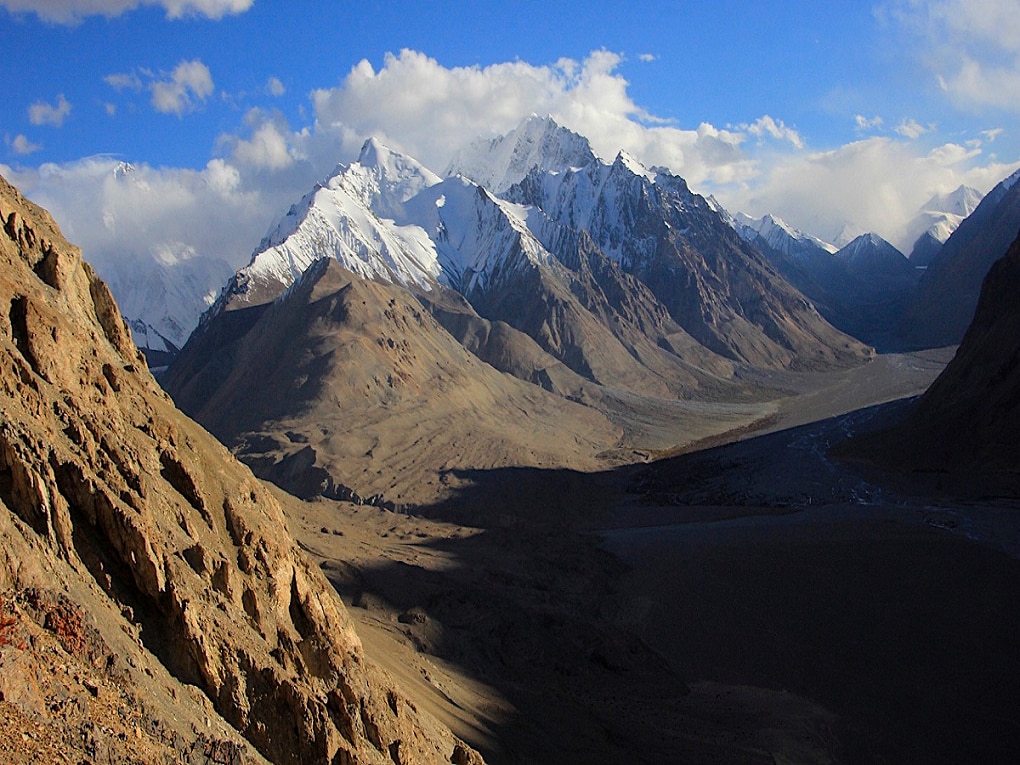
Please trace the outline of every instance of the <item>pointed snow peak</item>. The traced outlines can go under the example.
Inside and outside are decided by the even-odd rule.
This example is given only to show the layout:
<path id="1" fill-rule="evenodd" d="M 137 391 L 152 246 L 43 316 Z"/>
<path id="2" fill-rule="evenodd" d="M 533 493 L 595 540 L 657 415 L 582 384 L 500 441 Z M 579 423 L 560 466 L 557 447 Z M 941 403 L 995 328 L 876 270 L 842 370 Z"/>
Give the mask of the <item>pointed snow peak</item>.
<path id="1" fill-rule="evenodd" d="M 563 172 L 571 168 L 586 167 L 596 163 L 597 159 L 587 139 L 559 125 L 551 118 L 532 115 L 507 134 L 489 140 L 481 139 L 458 151 L 445 172 L 445 176 L 464 175 L 499 195 L 522 180 L 534 169 L 553 172 Z"/>
<path id="2" fill-rule="evenodd" d="M 400 219 L 402 204 L 422 190 L 439 182 L 441 178 L 416 160 L 389 148 L 375 138 L 369 138 L 363 145 L 358 161 L 350 165 L 338 165 L 335 171 L 321 186 L 339 193 L 344 193 L 358 199 L 375 214 L 385 218 Z"/>
<path id="3" fill-rule="evenodd" d="M 646 179 L 654 183 L 656 179 L 656 174 L 643 165 L 641 162 L 625 151 L 621 150 L 618 154 L 614 162 L 615 165 L 625 168 L 635 175 Z"/>
<path id="4" fill-rule="evenodd" d="M 961 223 L 967 217 L 977 208 L 982 199 L 982 194 L 975 189 L 965 186 L 961 186 L 952 192 L 935 194 L 924 205 L 908 224 L 903 242 L 912 244 L 911 260 L 915 260 L 915 251 L 920 246 L 917 257 L 924 259 L 935 253 L 932 248 L 945 242 Z"/>
<path id="5" fill-rule="evenodd" d="M 962 185 L 953 191 L 943 194 L 935 194 L 921 208 L 922 212 L 953 214 L 962 218 L 970 215 L 981 201 L 982 194 L 973 188 Z"/>
<path id="6" fill-rule="evenodd" d="M 905 260 L 905 256 L 894 246 L 874 232 L 868 232 L 857 237 L 838 251 L 837 255 L 842 258 L 853 259 L 866 255 L 879 254 L 883 256 L 896 255 Z"/>
<path id="7" fill-rule="evenodd" d="M 795 228 L 779 217 L 773 214 L 767 214 L 757 219 L 742 213 L 737 213 L 733 218 L 738 233 L 747 241 L 753 241 L 756 234 L 760 236 L 773 248 L 788 254 L 793 254 L 794 247 L 809 245 L 834 255 L 838 248 L 829 243 Z"/>
<path id="8" fill-rule="evenodd" d="M 376 139 L 374 136 L 367 139 L 364 143 L 357 161 L 361 165 L 367 167 L 377 167 L 385 161 L 382 157 L 389 155 L 391 151 Z"/>
<path id="9" fill-rule="evenodd" d="M 115 166 L 113 173 L 116 178 L 120 178 L 125 177 L 136 172 L 136 168 L 130 163 L 125 161 L 121 161 Z"/>
<path id="10" fill-rule="evenodd" d="M 439 176 L 411 157 L 391 149 L 374 137 L 365 140 L 356 164 L 370 172 L 378 179 L 389 182 L 406 181 L 417 181 L 420 188 L 433 185 L 441 180 Z"/>
<path id="11" fill-rule="evenodd" d="M 874 232 L 868 232 L 859 236 L 848 245 L 848 249 L 850 247 L 858 248 L 866 246 L 880 246 L 886 241 Z"/>

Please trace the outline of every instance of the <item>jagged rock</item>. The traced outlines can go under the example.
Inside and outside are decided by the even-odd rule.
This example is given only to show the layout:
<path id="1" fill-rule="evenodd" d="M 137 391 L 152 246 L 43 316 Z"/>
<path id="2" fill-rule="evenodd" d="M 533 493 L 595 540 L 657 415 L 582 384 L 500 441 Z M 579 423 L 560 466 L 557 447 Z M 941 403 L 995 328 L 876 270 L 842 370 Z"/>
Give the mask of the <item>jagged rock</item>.
<path id="1" fill-rule="evenodd" d="M 467 749 L 439 724 L 413 710 L 368 663 L 347 613 L 319 570 L 304 557 L 286 531 L 284 516 L 276 499 L 210 435 L 179 413 L 149 373 L 107 288 L 60 234 L 51 218 L 0 179 L 0 398 L 0 592 L 11 592 L 30 605 L 32 588 L 55 592 L 49 628 L 69 655 L 124 657 L 123 685 L 173 734 L 193 761 L 309 763 L 448 762 Z M 118 757 L 99 726 L 92 737 L 91 758 Z M 15 658 L 42 667 L 30 645 Z M 199 724 L 217 735 L 197 745 Z M 187 685 L 202 692 L 193 699 Z"/>

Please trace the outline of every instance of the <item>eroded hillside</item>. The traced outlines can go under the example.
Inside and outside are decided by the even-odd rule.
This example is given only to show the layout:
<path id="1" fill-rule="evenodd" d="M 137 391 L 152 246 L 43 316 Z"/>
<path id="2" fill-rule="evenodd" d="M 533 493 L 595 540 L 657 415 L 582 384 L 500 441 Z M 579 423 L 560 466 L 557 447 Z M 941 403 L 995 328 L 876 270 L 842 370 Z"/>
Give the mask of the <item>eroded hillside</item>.
<path id="1" fill-rule="evenodd" d="M 180 414 L 148 373 L 108 290 L 47 215 L 0 178 L 0 307 L 0 593 L 3 597 L 0 627 L 0 714 L 6 731 L 0 750 L 141 762 L 176 761 L 180 752 L 195 762 L 479 762 L 476 754 L 416 708 L 369 664 L 345 610 L 330 586 L 289 537 L 278 501 L 209 434 Z"/>

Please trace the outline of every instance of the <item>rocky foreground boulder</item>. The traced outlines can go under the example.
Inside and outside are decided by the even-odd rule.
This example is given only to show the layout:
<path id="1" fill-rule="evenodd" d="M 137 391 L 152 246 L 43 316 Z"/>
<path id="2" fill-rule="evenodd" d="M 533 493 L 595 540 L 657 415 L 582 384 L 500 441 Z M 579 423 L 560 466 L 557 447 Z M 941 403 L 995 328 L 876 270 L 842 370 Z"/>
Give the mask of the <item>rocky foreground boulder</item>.
<path id="1" fill-rule="evenodd" d="M 277 499 L 205 431 L 178 412 L 150 375 L 106 286 L 62 235 L 49 215 L 0 178 L 0 541 L 0 730 L 0 753 L 113 761 L 333 763 L 481 762 L 480 757 L 410 702 L 366 659 L 347 612 L 319 570 L 304 557 L 288 533 Z"/>

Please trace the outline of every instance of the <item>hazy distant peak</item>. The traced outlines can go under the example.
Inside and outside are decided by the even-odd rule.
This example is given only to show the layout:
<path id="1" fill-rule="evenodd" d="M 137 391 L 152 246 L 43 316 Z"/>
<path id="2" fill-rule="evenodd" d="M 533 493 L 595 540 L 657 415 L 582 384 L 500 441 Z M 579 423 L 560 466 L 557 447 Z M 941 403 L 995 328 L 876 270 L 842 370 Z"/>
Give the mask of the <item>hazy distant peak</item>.
<path id="1" fill-rule="evenodd" d="M 977 190 L 968 186 L 962 185 L 952 192 L 935 194 L 922 206 L 921 211 L 937 213 L 946 213 L 963 217 L 970 215 L 981 201 L 983 195 Z"/>
<path id="2" fill-rule="evenodd" d="M 532 115 L 507 134 L 491 139 L 481 139 L 458 151 L 444 173 L 448 176 L 459 174 L 469 178 L 497 194 L 501 194 L 524 178 L 534 169 L 553 172 L 562 172 L 573 168 L 590 166 L 598 161 L 587 139 L 561 126 L 551 118 Z"/>
<path id="3" fill-rule="evenodd" d="M 838 251 L 835 256 L 845 261 L 853 263 L 876 262 L 880 260 L 897 262 L 902 261 L 906 262 L 906 258 L 900 250 L 876 233 L 868 232 L 858 236 Z"/>
<path id="4" fill-rule="evenodd" d="M 730 223 L 745 240 L 753 240 L 755 234 L 761 236 L 772 248 L 789 255 L 801 246 L 807 244 L 834 255 L 838 248 L 831 244 L 795 228 L 776 215 L 767 214 L 757 219 L 740 212 L 730 216 Z"/>

